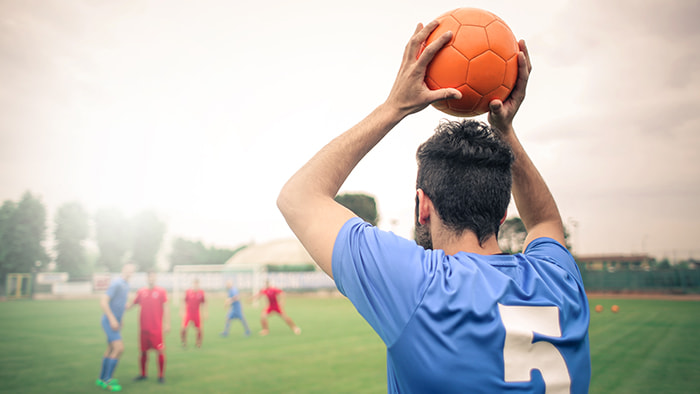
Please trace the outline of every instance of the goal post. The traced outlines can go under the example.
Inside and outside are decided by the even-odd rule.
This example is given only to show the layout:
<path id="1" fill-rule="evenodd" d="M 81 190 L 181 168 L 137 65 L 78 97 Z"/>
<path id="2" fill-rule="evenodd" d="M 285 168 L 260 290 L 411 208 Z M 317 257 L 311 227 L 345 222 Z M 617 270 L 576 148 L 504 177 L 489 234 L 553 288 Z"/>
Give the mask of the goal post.
<path id="1" fill-rule="evenodd" d="M 194 279 L 198 279 L 200 289 L 207 291 L 224 292 L 226 281 L 232 280 L 235 286 L 241 291 L 249 291 L 254 294 L 258 293 L 262 288 L 268 271 L 264 265 L 252 264 L 240 264 L 230 265 L 221 264 L 217 265 L 176 265 L 173 269 L 173 304 L 177 306 L 183 301 L 185 290 L 192 286 Z"/>
<path id="2" fill-rule="evenodd" d="M 30 297 L 32 293 L 32 274 L 28 273 L 8 273 L 6 279 L 6 293 L 7 299 L 17 299 Z"/>

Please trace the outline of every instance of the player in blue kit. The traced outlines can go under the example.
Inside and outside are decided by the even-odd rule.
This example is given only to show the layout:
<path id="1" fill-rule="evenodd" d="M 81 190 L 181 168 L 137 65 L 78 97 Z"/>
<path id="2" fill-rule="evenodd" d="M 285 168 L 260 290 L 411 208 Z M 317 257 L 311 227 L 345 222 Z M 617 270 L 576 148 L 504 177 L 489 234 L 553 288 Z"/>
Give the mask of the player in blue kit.
<path id="1" fill-rule="evenodd" d="M 228 336 L 231 320 L 236 319 L 240 319 L 245 331 L 246 336 L 250 336 L 250 330 L 249 328 L 242 310 L 240 299 L 240 295 L 237 288 L 233 286 L 233 282 L 230 280 L 226 282 L 227 292 L 227 297 L 225 303 L 230 309 L 227 315 L 224 331 L 220 335 L 224 337 Z"/>
<path id="2" fill-rule="evenodd" d="M 416 243 L 373 227 L 333 200 L 356 164 L 406 116 L 420 111 L 433 102 L 462 96 L 456 89 L 429 90 L 424 82 L 426 68 L 439 49 L 452 38 L 450 31 L 425 48 L 424 41 L 437 25 L 437 21 L 424 26 L 419 25 L 405 49 L 402 64 L 387 100 L 357 125 L 327 144 L 285 184 L 276 203 L 290 226 L 310 254 L 379 335 L 387 347 L 388 392 L 414 393 L 441 392 L 587 393 L 591 374 L 588 332 L 589 314 L 588 303 L 578 266 L 564 246 L 563 224 L 553 196 L 516 136 L 511 123 L 524 98 L 531 65 L 524 41 L 519 42 L 518 81 L 508 100 L 490 102 L 489 125 L 471 120 L 441 122 L 434 135 L 419 147 L 416 201 Z M 524 243 L 524 253 L 513 255 L 502 254 L 497 242 L 498 228 L 505 218 L 511 192 L 528 233 Z"/>
<path id="3" fill-rule="evenodd" d="M 100 375 L 96 381 L 96 385 L 110 391 L 122 391 L 117 379 L 113 379 L 112 377 L 120 357 L 124 350 L 124 346 L 120 332 L 122 327 L 121 323 L 123 314 L 125 310 L 129 289 L 128 281 L 134 270 L 134 265 L 130 264 L 125 264 L 122 269 L 121 276 L 112 280 L 109 287 L 104 295 L 100 298 L 100 305 L 103 312 L 101 323 L 106 335 L 108 345 L 103 357 Z"/>

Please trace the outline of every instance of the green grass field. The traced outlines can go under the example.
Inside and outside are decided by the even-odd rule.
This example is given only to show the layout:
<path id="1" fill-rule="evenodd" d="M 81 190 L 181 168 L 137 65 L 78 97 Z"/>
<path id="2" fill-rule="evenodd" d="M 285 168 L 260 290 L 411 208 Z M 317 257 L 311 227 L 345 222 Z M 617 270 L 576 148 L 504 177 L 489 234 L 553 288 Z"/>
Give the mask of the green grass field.
<path id="1" fill-rule="evenodd" d="M 166 385 L 159 385 L 154 378 L 136 384 L 130 380 L 138 374 L 137 310 L 127 312 L 123 333 L 127 349 L 114 375 L 122 381 L 124 392 L 159 392 L 330 393 L 386 392 L 385 350 L 382 343 L 347 300 L 340 298 L 310 298 L 289 296 L 285 308 L 304 331 L 297 337 L 275 315 L 271 319 L 271 334 L 265 338 L 254 334 L 246 338 L 239 323 L 234 321 L 231 335 L 227 338 L 218 337 L 224 323 L 224 310 L 221 300 L 211 300 L 203 348 L 181 349 L 178 337 L 179 317 L 175 310 L 172 314 L 173 331 L 166 336 L 167 352 Z M 614 299 L 591 299 L 591 305 L 602 304 L 606 310 L 601 313 L 592 312 L 590 333 L 593 370 L 591 393 L 696 393 L 700 385 L 700 335 L 700 302 Z M 100 314 L 97 300 L 30 301 L 0 302 L 0 392 L 100 392 L 93 384 L 99 370 L 105 339 L 99 324 Z M 244 310 L 254 332 L 260 329 L 259 308 L 246 304 Z M 157 370 L 156 357 L 153 353 L 149 360 L 149 373 L 154 377 Z M 609 309 L 614 303 L 620 306 L 620 312 L 614 315 Z M 193 343 L 195 333 L 191 330 L 190 338 Z"/>

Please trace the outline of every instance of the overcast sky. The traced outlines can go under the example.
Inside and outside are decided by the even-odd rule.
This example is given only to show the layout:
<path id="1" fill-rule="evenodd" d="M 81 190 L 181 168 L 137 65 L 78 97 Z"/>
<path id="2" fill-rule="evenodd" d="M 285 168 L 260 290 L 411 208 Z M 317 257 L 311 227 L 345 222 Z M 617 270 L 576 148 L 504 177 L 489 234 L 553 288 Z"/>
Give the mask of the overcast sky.
<path id="1" fill-rule="evenodd" d="M 515 121 L 516 131 L 548 183 L 573 234 L 574 250 L 580 254 L 645 252 L 668 258 L 700 257 L 700 23 L 700 1 L 648 1 L 415 1 L 411 0 L 301 1 L 48 1 L 0 0 L 0 201 L 17 200 L 28 190 L 40 196 L 52 215 L 61 204 L 78 200 L 90 210 L 114 206 L 129 214 L 152 208 L 168 223 L 168 237 L 179 236 L 223 247 L 293 236 L 275 206 L 276 195 L 286 179 L 330 139 L 352 126 L 386 98 L 399 66 L 403 49 L 418 22 L 426 23 L 446 11 L 463 6 L 483 7 L 501 16 L 528 45 L 534 67 L 525 103 Z M 358 167 L 341 191 L 364 192 L 377 197 L 381 218 L 380 227 L 410 237 L 413 220 L 416 146 L 428 137 L 445 114 L 430 108 L 403 121 Z"/>

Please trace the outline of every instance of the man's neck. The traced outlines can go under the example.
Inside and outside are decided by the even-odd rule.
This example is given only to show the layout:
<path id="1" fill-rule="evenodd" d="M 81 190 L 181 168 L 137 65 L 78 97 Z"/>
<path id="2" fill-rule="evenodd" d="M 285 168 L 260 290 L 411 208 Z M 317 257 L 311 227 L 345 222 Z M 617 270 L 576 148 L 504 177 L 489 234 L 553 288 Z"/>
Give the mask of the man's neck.
<path id="1" fill-rule="evenodd" d="M 443 249 L 446 255 L 453 255 L 459 252 L 464 252 L 485 255 L 492 255 L 502 253 L 495 236 L 492 236 L 481 245 L 478 239 L 474 233 L 470 231 L 465 231 L 459 236 L 447 230 L 432 232 L 433 249 Z"/>

